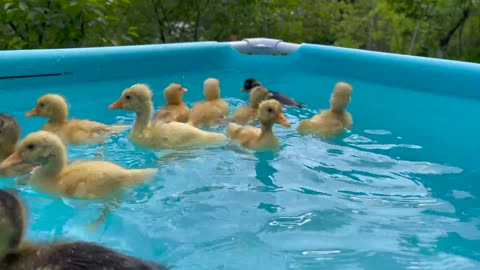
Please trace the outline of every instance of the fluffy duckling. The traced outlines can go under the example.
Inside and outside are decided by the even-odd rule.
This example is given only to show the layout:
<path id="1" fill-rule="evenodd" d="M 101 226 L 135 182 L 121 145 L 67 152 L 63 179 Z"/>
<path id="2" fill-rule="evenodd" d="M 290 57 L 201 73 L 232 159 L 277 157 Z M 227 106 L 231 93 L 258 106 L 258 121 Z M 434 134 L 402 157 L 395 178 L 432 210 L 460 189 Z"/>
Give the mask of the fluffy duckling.
<path id="1" fill-rule="evenodd" d="M 77 160 L 69 164 L 67 162 L 67 154 L 65 145 L 57 135 L 46 131 L 39 131 L 28 134 L 17 147 L 16 151 L 0 164 L 0 169 L 7 168 L 24 164 L 37 165 L 39 167 L 33 171 L 31 178 L 32 184 L 34 187 L 46 192 L 63 195 L 69 197 L 80 199 L 88 199 L 109 197 L 120 192 L 122 187 L 137 185 L 153 177 L 157 170 L 155 169 L 127 169 L 112 163 L 106 161 L 88 160 Z"/>
<path id="2" fill-rule="evenodd" d="M 102 246 L 94 243 L 86 242 L 68 242 L 40 243 L 27 242 L 23 239 L 27 228 L 28 218 L 25 205 L 21 199 L 12 193 L 5 190 L 0 190 L 0 269 L 5 270 L 72 270 L 76 269 L 107 270 L 164 270 L 168 269 L 167 267 L 130 256 Z"/>
<path id="3" fill-rule="evenodd" d="M 189 110 L 188 106 L 182 101 L 183 96 L 188 90 L 180 85 L 181 84 L 171 83 L 168 87 L 164 89 L 164 97 L 167 103 L 167 104 L 158 110 L 155 115 L 153 121 L 158 121 L 169 122 L 173 121 L 182 122 L 186 122 L 188 118 L 188 114 Z"/>
<path id="4" fill-rule="evenodd" d="M 345 110 L 351 100 L 352 87 L 349 83 L 339 82 L 335 86 L 330 98 L 330 109 L 319 111 L 321 112 L 310 119 L 301 121 L 297 128 L 298 132 L 308 134 L 327 137 L 334 137 L 339 135 L 346 129 L 351 129 L 352 125 L 352 117 L 350 113 Z"/>
<path id="5" fill-rule="evenodd" d="M 27 117 L 38 116 L 50 119 L 47 123 L 43 125 L 42 130 L 48 131 L 56 134 L 63 140 L 65 144 L 76 144 L 101 143 L 104 141 L 105 137 L 114 133 L 123 131 L 126 127 L 125 126 L 113 125 L 112 126 L 101 123 L 88 120 L 71 119 L 67 119 L 68 113 L 68 107 L 67 100 L 63 97 L 57 94 L 46 94 L 38 99 L 35 107 L 24 115 Z"/>
<path id="6" fill-rule="evenodd" d="M 178 148 L 220 143 L 226 141 L 226 136 L 220 133 L 204 131 L 200 129 L 185 123 L 175 122 L 171 122 L 167 123 L 159 121 L 160 122 L 150 123 L 152 111 L 152 93 L 149 87 L 144 84 L 136 84 L 124 90 L 120 98 L 109 106 L 109 109 L 123 109 L 129 111 L 135 111 L 136 115 L 135 122 L 129 136 L 130 140 L 140 146 L 153 149 Z"/>
<path id="7" fill-rule="evenodd" d="M 220 88 L 219 81 L 213 78 L 209 78 L 204 81 L 204 92 L 205 100 L 197 103 L 193 106 L 189 113 L 188 120 L 188 124 L 199 127 L 200 126 L 215 126 L 219 124 L 221 120 L 228 116 L 230 111 L 229 106 L 225 100 L 220 97 Z"/>
<path id="8" fill-rule="evenodd" d="M 278 92 L 270 91 L 271 95 L 270 94 L 270 99 L 274 99 L 280 102 L 283 106 L 288 107 L 295 107 L 302 108 L 306 107 L 306 106 L 283 94 Z M 262 85 L 259 81 L 253 78 L 245 79 L 244 86 L 241 90 L 243 92 L 249 92 L 254 88 Z"/>
<path id="9" fill-rule="evenodd" d="M 20 127 L 16 119 L 9 115 L 5 114 L 0 114 L 0 162 L 10 156 L 15 150 L 16 145 L 20 137 L 21 133 Z M 0 176 L 12 176 L 24 174 L 29 173 L 34 167 L 27 165 L 21 165 L 6 169 L 0 170 Z"/>
<path id="10" fill-rule="evenodd" d="M 18 123 L 15 118 L 10 115 L 6 114 L 0 114 L 0 161 L 3 160 L 9 156 L 14 152 L 18 140 L 19 140 L 21 132 L 20 131 L 20 127 Z"/>
<path id="11" fill-rule="evenodd" d="M 241 126 L 231 122 L 227 127 L 227 131 L 231 139 L 238 141 L 244 147 L 259 151 L 270 150 L 277 150 L 280 146 L 279 142 L 272 129 L 274 122 L 286 127 L 290 127 L 290 123 L 283 114 L 281 104 L 275 100 L 266 100 L 261 103 L 259 107 L 259 120 L 261 124 L 261 129 L 253 126 Z"/>
<path id="12" fill-rule="evenodd" d="M 260 103 L 268 98 L 270 94 L 266 88 L 260 86 L 256 86 L 249 94 L 249 106 L 243 106 L 237 109 L 230 119 L 233 122 L 239 124 L 248 124 L 253 122 L 258 119 L 258 110 Z"/>

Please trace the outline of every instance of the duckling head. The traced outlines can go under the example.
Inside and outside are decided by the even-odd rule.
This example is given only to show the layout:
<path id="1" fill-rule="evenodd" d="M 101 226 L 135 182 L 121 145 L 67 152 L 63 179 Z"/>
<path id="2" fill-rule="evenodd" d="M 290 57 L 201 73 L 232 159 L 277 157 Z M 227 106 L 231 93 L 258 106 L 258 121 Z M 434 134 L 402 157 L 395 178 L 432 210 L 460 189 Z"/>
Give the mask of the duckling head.
<path id="1" fill-rule="evenodd" d="M 204 95 L 207 101 L 208 100 L 214 100 L 220 98 L 220 85 L 219 80 L 218 80 L 214 78 L 209 78 L 204 81 Z"/>
<path id="2" fill-rule="evenodd" d="M 152 92 L 148 85 L 139 83 L 133 85 L 129 88 L 125 89 L 122 93 L 120 98 L 109 106 L 109 109 L 123 109 L 129 111 L 134 111 L 136 112 L 144 110 L 146 108 L 151 108 L 152 104 Z"/>
<path id="3" fill-rule="evenodd" d="M 36 166 L 40 165 L 42 166 L 47 164 L 52 160 L 59 160 L 64 163 L 66 162 L 66 147 L 60 138 L 55 134 L 41 130 L 42 131 L 33 132 L 26 136 L 19 144 L 15 152 L 2 162 L 0 164 L 0 170 L 11 166 L 24 164 L 28 164 Z"/>
<path id="4" fill-rule="evenodd" d="M 7 114 L 0 114 L 0 146 L 13 146 L 16 144 L 20 137 L 21 131 L 20 132 L 20 127 L 16 119 L 11 116 Z"/>
<path id="5" fill-rule="evenodd" d="M 44 117 L 55 120 L 64 121 L 68 114 L 68 105 L 66 100 L 63 96 L 56 94 L 46 94 L 38 99 L 35 107 L 25 114 L 25 117 L 29 117 L 36 116 Z"/>
<path id="6" fill-rule="evenodd" d="M 335 87 L 330 98 L 330 106 L 332 111 L 337 112 L 343 112 L 350 102 L 351 100 L 352 86 L 349 84 L 344 82 L 340 82 L 335 85 Z"/>
<path id="7" fill-rule="evenodd" d="M 167 104 L 173 105 L 177 105 L 181 103 L 182 101 L 183 95 L 188 91 L 185 87 L 184 89 L 180 84 L 172 83 L 168 86 L 168 87 L 164 89 L 164 97 L 167 102 Z"/>
<path id="8" fill-rule="evenodd" d="M 250 106 L 254 108 L 258 108 L 261 102 L 267 99 L 270 95 L 271 97 L 271 93 L 269 93 L 267 88 L 260 86 L 258 86 L 253 88 L 249 95 L 249 100 Z"/>
<path id="9" fill-rule="evenodd" d="M 291 123 L 285 118 L 281 104 L 276 100 L 271 99 L 271 100 L 262 101 L 259 107 L 259 119 L 261 123 L 269 125 L 276 123 L 286 127 L 290 127 Z"/>
<path id="10" fill-rule="evenodd" d="M 5 190 L 0 190 L 0 259 L 17 248 L 23 240 L 26 224 L 26 216 L 23 204 L 19 198 L 12 192 Z"/>
<path id="11" fill-rule="evenodd" d="M 261 86 L 261 83 L 255 79 L 253 78 L 247 78 L 244 83 L 244 87 L 242 88 L 241 89 L 242 92 L 249 92 L 254 88 L 258 86 Z"/>

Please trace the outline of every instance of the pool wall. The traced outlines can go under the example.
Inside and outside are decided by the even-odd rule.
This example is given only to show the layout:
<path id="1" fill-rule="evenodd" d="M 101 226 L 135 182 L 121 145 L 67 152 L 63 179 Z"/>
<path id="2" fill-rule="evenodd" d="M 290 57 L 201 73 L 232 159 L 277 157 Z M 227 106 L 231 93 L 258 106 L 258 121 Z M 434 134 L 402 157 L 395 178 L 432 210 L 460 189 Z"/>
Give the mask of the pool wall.
<path id="1" fill-rule="evenodd" d="M 11 88 L 57 85 L 88 81 L 109 80 L 149 76 L 174 74 L 181 72 L 219 70 L 226 72 L 247 72 L 251 73 L 268 71 L 277 72 L 312 72 L 347 80 L 352 78 L 388 86 L 448 94 L 474 98 L 480 98 L 480 93 L 475 86 L 480 76 L 480 64 L 376 52 L 302 43 L 295 51 L 287 55 L 278 56 L 264 55 L 249 55 L 240 53 L 227 42 L 196 42 L 170 44 L 91 48 L 26 50 L 16 51 L 0 51 L 0 90 L 14 90 Z"/>

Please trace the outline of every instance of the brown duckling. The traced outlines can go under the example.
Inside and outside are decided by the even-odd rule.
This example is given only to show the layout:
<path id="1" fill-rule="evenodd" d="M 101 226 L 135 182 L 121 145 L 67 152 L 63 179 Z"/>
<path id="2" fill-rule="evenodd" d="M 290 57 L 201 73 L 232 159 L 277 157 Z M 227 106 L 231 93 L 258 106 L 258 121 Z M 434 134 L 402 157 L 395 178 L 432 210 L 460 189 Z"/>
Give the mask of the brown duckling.
<path id="1" fill-rule="evenodd" d="M 5 190 L 0 190 L 0 269 L 5 270 L 165 270 L 169 268 L 152 262 L 144 261 L 140 259 L 118 252 L 114 250 L 94 243 L 77 241 L 71 242 L 38 243 L 28 242 L 24 240 L 25 233 L 28 221 L 28 217 L 26 213 L 26 208 L 18 196 Z"/>
<path id="2" fill-rule="evenodd" d="M 351 114 L 346 109 L 351 100 L 352 87 L 350 84 L 343 82 L 339 82 L 335 86 L 330 98 L 330 109 L 319 111 L 321 112 L 310 119 L 301 121 L 297 128 L 298 132 L 306 134 L 328 137 L 334 137 L 339 135 L 346 129 L 351 129 L 353 122 Z"/>
<path id="3" fill-rule="evenodd" d="M 216 126 L 228 115 L 230 111 L 229 106 L 225 100 L 220 97 L 220 84 L 218 80 L 213 78 L 209 78 L 204 81 L 204 92 L 205 100 L 199 102 L 194 105 L 190 111 L 189 114 L 188 124 L 199 127 L 200 126 Z"/>
<path id="4" fill-rule="evenodd" d="M 167 104 L 160 108 L 156 113 L 154 117 L 153 121 L 171 122 L 172 121 L 182 122 L 186 122 L 188 118 L 188 114 L 189 110 L 188 106 L 182 100 L 183 96 L 188 90 L 180 85 L 181 84 L 171 83 L 168 87 L 164 89 L 164 97 Z"/>
<path id="5" fill-rule="evenodd" d="M 1 162 L 10 156 L 14 152 L 17 143 L 20 138 L 21 132 L 20 126 L 15 118 L 10 115 L 6 114 L 0 114 L 0 162 Z M 7 177 L 25 174 L 30 172 L 34 167 L 30 165 L 20 165 L 8 169 L 4 169 L 0 170 L 0 176 L 4 176 Z"/>
<path id="6" fill-rule="evenodd" d="M 243 106 L 237 109 L 230 119 L 233 122 L 239 124 L 250 124 L 258 119 L 258 111 L 260 103 L 265 100 L 271 95 L 266 88 L 261 86 L 256 86 L 258 87 L 253 88 L 249 95 L 249 106 Z"/>
<path id="7" fill-rule="evenodd" d="M 135 84 L 124 90 L 119 99 L 110 105 L 108 109 L 123 109 L 129 111 L 135 111 L 136 117 L 133 127 L 129 135 L 129 139 L 136 144 L 142 147 L 158 150 L 168 148 L 183 148 L 204 145 L 218 144 L 226 141 L 226 136 L 220 133 L 204 131 L 194 126 L 184 123 L 172 121 L 167 123 L 160 121 L 154 122 L 150 122 L 153 104 L 152 101 L 152 93 L 147 84 Z"/>
<path id="8" fill-rule="evenodd" d="M 137 185 L 151 179 L 156 173 L 158 169 L 127 169 L 113 163 L 107 161 L 89 160 L 77 160 L 71 163 L 67 163 L 67 153 L 65 145 L 60 138 L 56 135 L 47 131 L 39 131 L 28 134 L 18 145 L 15 152 L 2 162 L 0 164 L 0 170 L 24 164 L 40 166 L 34 170 L 30 178 L 33 186 L 43 191 L 54 194 L 58 194 L 79 199 L 105 198 L 119 193 L 122 187 Z"/>
<path id="9" fill-rule="evenodd" d="M 272 150 L 277 150 L 280 146 L 278 139 L 273 132 L 272 128 L 274 123 L 277 123 L 288 128 L 292 125 L 290 123 L 283 114 L 281 104 L 275 100 L 266 100 L 261 103 L 259 107 L 259 120 L 261 124 L 261 129 L 253 126 L 241 126 L 231 122 L 227 127 L 227 131 L 231 139 L 239 142 L 244 147 L 259 151 Z"/>
<path id="10" fill-rule="evenodd" d="M 288 107 L 295 107 L 302 108 L 306 107 L 305 105 L 294 100 L 294 99 L 287 96 L 286 95 L 279 92 L 269 91 L 271 95 L 269 97 L 270 99 L 274 99 L 280 102 L 283 106 Z M 249 92 L 254 88 L 258 86 L 262 86 L 262 84 L 257 80 L 253 78 L 245 79 L 244 86 L 241 90 L 243 92 Z"/>
<path id="11" fill-rule="evenodd" d="M 113 125 L 109 125 L 89 120 L 67 119 L 68 113 L 68 106 L 67 101 L 64 97 L 57 94 L 46 94 L 38 99 L 35 107 L 24 115 L 27 117 L 38 116 L 50 119 L 47 123 L 43 125 L 42 130 L 48 131 L 56 134 L 63 140 L 65 144 L 78 144 L 99 143 L 103 143 L 106 136 L 125 130 L 127 126 Z"/>

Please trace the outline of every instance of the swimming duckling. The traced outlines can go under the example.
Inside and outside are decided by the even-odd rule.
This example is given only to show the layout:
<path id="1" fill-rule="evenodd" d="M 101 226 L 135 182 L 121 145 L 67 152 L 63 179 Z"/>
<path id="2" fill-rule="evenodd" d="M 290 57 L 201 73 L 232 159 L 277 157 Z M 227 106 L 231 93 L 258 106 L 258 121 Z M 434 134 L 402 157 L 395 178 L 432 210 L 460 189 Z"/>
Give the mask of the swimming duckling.
<path id="1" fill-rule="evenodd" d="M 204 92 L 205 100 L 199 102 L 194 105 L 190 111 L 189 114 L 188 124 L 199 127 L 200 126 L 215 126 L 219 124 L 221 120 L 225 118 L 230 112 L 229 106 L 225 100 L 220 97 L 220 90 L 219 81 L 213 78 L 209 78 L 204 81 Z"/>
<path id="2" fill-rule="evenodd" d="M 317 135 L 317 136 L 332 137 L 340 135 L 345 129 L 351 129 L 353 123 L 351 114 L 345 110 L 351 100 L 352 87 L 349 83 L 339 82 L 335 86 L 330 98 L 330 109 L 319 111 L 321 112 L 310 119 L 301 121 L 297 128 L 298 132 L 303 133 Z"/>
<path id="3" fill-rule="evenodd" d="M 28 218 L 25 205 L 21 199 L 12 193 L 5 190 L 0 190 L 0 269 L 5 270 L 120 270 L 165 270 L 169 268 L 155 263 L 145 261 L 113 250 L 94 243 L 76 241 L 72 242 L 36 243 L 24 241 L 24 236 L 27 228 Z"/>
<path id="4" fill-rule="evenodd" d="M 129 139 L 140 146 L 153 149 L 176 148 L 222 143 L 226 140 L 226 136 L 220 133 L 204 131 L 186 123 L 174 122 L 165 123 L 161 121 L 150 123 L 152 111 L 152 93 L 149 87 L 144 84 L 136 84 L 124 90 L 120 98 L 109 106 L 109 109 L 122 109 L 136 112 L 136 117 L 134 125 L 129 135 Z"/>
<path id="5" fill-rule="evenodd" d="M 281 104 L 275 100 L 266 100 L 261 103 L 259 107 L 259 120 L 261 124 L 261 129 L 253 126 L 241 126 L 231 122 L 227 127 L 227 131 L 232 140 L 238 141 L 243 146 L 250 149 L 262 151 L 267 150 L 277 150 L 280 146 L 278 139 L 273 132 L 272 129 L 274 122 L 286 127 L 290 127 L 290 123 L 283 114 Z"/>
<path id="6" fill-rule="evenodd" d="M 274 99 L 280 102 L 283 106 L 288 107 L 295 107 L 302 108 L 306 107 L 305 105 L 300 103 L 289 97 L 281 93 L 272 91 L 268 91 L 271 93 L 270 99 Z M 261 86 L 261 83 L 257 80 L 253 78 L 250 78 L 246 80 L 245 79 L 244 86 L 241 90 L 243 92 L 250 92 L 254 87 Z"/>
<path id="7" fill-rule="evenodd" d="M 2 161 L 12 154 L 15 150 L 16 145 L 20 137 L 21 133 L 20 126 L 16 120 L 11 115 L 5 114 L 0 114 L 0 162 Z M 34 168 L 29 165 L 20 165 L 7 169 L 0 170 L 0 176 L 14 176 L 28 173 Z"/>
<path id="8" fill-rule="evenodd" d="M 156 113 L 153 121 L 158 121 L 169 122 L 173 121 L 182 122 L 186 122 L 188 118 L 188 114 L 189 110 L 188 106 L 182 101 L 183 96 L 188 90 L 180 85 L 181 84 L 171 83 L 168 87 L 164 89 L 164 97 L 167 103 L 167 104 L 160 108 Z"/>
<path id="9" fill-rule="evenodd" d="M 69 164 L 67 162 L 67 154 L 65 145 L 60 138 L 56 135 L 47 131 L 39 131 L 28 134 L 18 146 L 15 152 L 2 162 L 0 164 L 0 169 L 4 169 L 23 164 L 37 165 L 39 167 L 33 171 L 31 178 L 32 186 L 46 192 L 63 195 L 69 197 L 80 199 L 105 198 L 120 192 L 122 187 L 137 185 L 152 178 L 156 173 L 157 169 L 126 169 L 111 162 L 94 160 L 77 160 Z"/>
<path id="10" fill-rule="evenodd" d="M 253 88 L 253 89 L 249 94 L 249 106 L 243 106 L 237 109 L 230 119 L 233 122 L 239 124 L 248 124 L 253 122 L 258 119 L 258 112 L 259 104 L 270 96 L 270 94 L 267 89 L 261 86 L 258 86 Z"/>
<path id="11" fill-rule="evenodd" d="M 46 94 L 38 99 L 35 107 L 24 115 L 27 117 L 38 116 L 50 119 L 47 123 L 43 125 L 42 130 L 48 131 L 56 134 L 63 140 L 65 144 L 77 144 L 100 143 L 104 142 L 105 137 L 114 133 L 123 131 L 126 127 L 117 125 L 108 125 L 101 123 L 88 120 L 71 119 L 67 119 L 68 113 L 68 105 L 65 98 L 57 94 Z"/>

